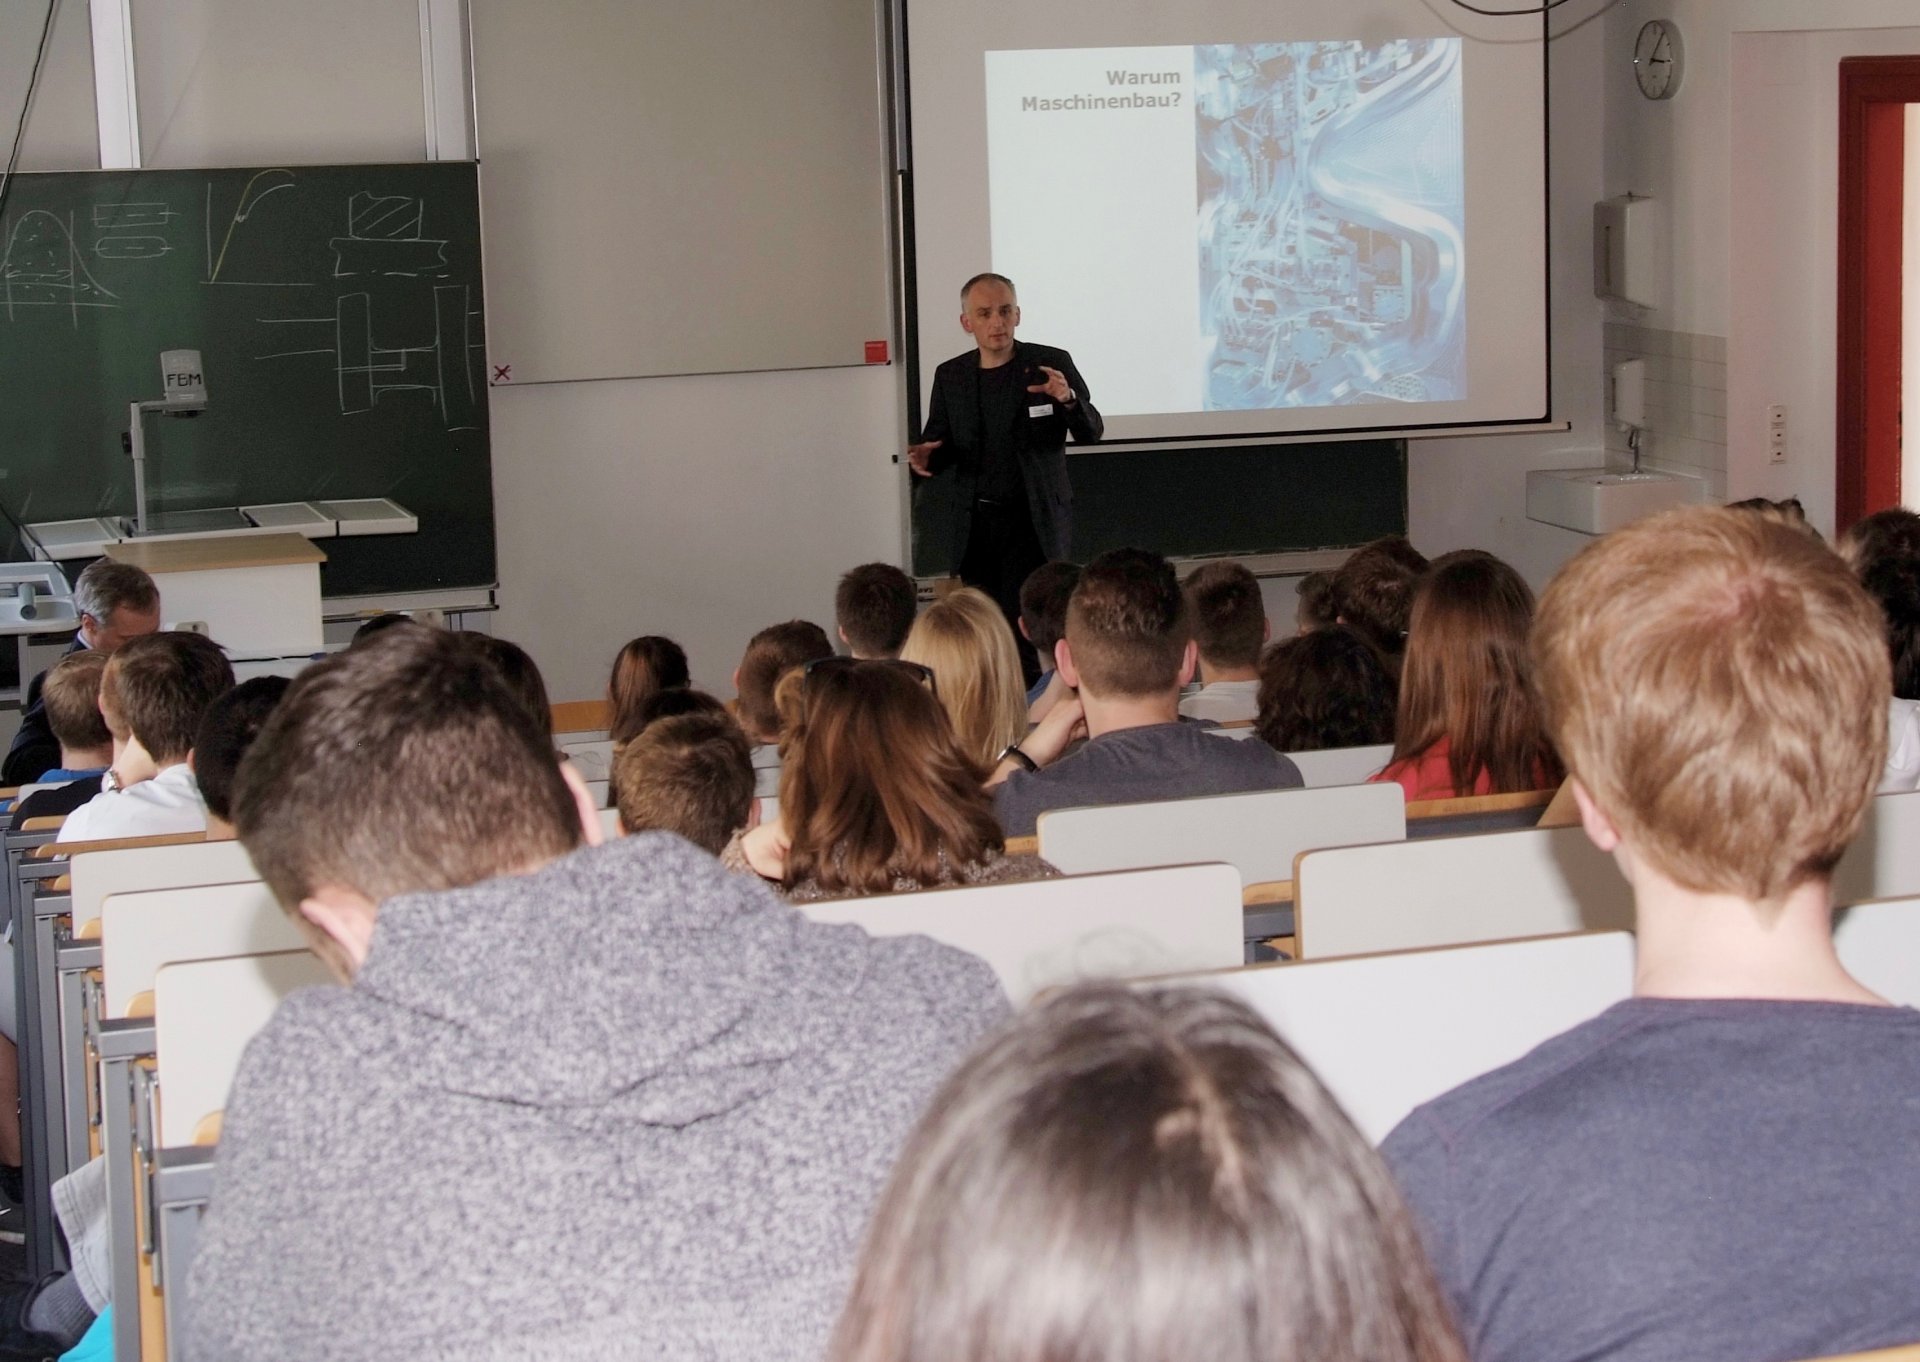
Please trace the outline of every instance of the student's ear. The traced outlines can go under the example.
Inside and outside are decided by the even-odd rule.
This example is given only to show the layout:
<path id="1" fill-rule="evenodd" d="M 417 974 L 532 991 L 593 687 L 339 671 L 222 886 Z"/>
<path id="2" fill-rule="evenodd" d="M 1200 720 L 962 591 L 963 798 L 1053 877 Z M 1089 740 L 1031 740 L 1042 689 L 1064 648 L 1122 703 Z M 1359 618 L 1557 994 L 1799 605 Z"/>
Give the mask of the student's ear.
<path id="1" fill-rule="evenodd" d="M 762 801 L 758 797 L 750 801 L 746 822 L 744 826 L 745 830 L 750 831 L 760 826 L 762 822 Z"/>
<path id="2" fill-rule="evenodd" d="M 1073 660 L 1070 646 L 1064 637 L 1055 644 L 1055 657 L 1056 667 L 1063 682 L 1069 687 L 1078 691 L 1081 679 Z"/>
<path id="3" fill-rule="evenodd" d="M 839 640 L 842 644 L 846 644 L 851 648 L 850 642 L 843 626 L 837 626 L 836 631 Z M 736 673 L 736 688 L 737 686 L 737 671 Z"/>
<path id="4" fill-rule="evenodd" d="M 1271 618 L 1263 617 L 1263 644 L 1271 641 L 1272 635 L 1272 622 Z"/>
<path id="5" fill-rule="evenodd" d="M 356 891 L 335 886 L 322 886 L 298 903 L 298 915 L 309 928 L 309 941 L 315 953 L 342 984 L 350 983 L 366 958 L 377 918 L 373 901 Z"/>
<path id="6" fill-rule="evenodd" d="M 583 845 L 598 846 L 604 842 L 605 836 L 598 809 L 584 779 L 570 760 L 561 760 L 559 766 L 562 778 L 573 796 L 583 835 Z"/>
<path id="7" fill-rule="evenodd" d="M 1031 634 L 1024 616 L 1022 616 L 1016 619 L 1016 624 L 1020 635 L 1030 643 L 1033 641 Z"/>
<path id="8" fill-rule="evenodd" d="M 1569 777 L 1569 784 L 1580 815 L 1581 823 L 1591 842 L 1604 853 L 1611 853 L 1618 848 L 1622 840 L 1615 824 L 1577 777 Z"/>
<path id="9" fill-rule="evenodd" d="M 1184 647 L 1178 685 L 1183 688 L 1191 683 L 1197 672 L 1198 664 L 1197 642 L 1189 638 Z"/>
<path id="10" fill-rule="evenodd" d="M 731 679 L 732 685 L 737 695 L 739 688 L 740 667 L 737 667 L 733 670 Z"/>

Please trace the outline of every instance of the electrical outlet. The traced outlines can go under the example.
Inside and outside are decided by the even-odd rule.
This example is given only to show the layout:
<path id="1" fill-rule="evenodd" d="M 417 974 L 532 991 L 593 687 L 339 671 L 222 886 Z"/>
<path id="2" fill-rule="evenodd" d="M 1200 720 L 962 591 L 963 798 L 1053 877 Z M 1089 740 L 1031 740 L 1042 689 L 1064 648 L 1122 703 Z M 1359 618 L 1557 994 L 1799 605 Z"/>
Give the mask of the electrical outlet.
<path id="1" fill-rule="evenodd" d="M 1769 462 L 1773 464 L 1784 464 L 1787 458 L 1787 409 L 1782 403 L 1768 406 L 1767 413 Z"/>

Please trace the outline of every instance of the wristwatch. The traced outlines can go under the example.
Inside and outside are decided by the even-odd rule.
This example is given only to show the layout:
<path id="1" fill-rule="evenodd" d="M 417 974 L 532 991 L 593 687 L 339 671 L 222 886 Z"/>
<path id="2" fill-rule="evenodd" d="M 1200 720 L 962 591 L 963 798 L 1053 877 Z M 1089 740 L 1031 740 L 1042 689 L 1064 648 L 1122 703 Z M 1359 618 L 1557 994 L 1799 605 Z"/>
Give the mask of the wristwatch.
<path id="1" fill-rule="evenodd" d="M 1011 759 L 1030 773 L 1036 773 L 1039 769 L 1038 764 L 1016 743 L 1011 744 L 1002 751 L 996 761 L 996 766 L 999 762 Z"/>

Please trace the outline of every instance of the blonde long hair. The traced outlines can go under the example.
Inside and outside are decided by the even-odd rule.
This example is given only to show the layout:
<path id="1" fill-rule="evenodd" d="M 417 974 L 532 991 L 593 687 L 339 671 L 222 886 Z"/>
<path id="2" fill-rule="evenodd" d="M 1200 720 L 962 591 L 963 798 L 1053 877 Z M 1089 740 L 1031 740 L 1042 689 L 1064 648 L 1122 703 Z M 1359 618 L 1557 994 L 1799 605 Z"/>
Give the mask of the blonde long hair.
<path id="1" fill-rule="evenodd" d="M 934 673 L 937 694 L 950 719 L 956 740 L 974 760 L 991 769 L 1005 748 L 1020 741 L 1028 731 L 1025 686 L 1014 637 L 1006 618 L 992 599 L 976 588 L 964 587 L 934 603 L 918 617 L 899 656 L 927 667 Z"/>

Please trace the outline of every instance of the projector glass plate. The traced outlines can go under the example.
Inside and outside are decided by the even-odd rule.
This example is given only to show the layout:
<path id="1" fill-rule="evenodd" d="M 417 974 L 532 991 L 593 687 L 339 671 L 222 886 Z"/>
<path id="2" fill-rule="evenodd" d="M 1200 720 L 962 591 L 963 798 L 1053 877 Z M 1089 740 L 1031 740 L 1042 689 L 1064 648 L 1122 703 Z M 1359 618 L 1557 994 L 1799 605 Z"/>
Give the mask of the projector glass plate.
<path id="1" fill-rule="evenodd" d="M 148 528 L 141 537 L 165 535 L 202 534 L 252 529 L 254 525 L 236 507 L 155 512 L 148 515 Z M 130 523 L 128 529 L 131 535 L 132 527 Z"/>

